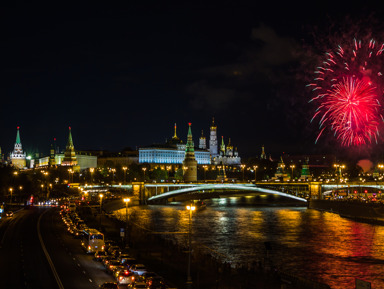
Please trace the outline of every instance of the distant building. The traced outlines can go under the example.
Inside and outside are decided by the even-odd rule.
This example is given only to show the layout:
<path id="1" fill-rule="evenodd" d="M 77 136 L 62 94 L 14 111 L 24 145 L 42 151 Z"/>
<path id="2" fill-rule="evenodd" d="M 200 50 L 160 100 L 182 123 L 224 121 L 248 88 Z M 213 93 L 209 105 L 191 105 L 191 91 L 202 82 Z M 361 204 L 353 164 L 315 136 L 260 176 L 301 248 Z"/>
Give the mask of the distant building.
<path id="1" fill-rule="evenodd" d="M 26 154 L 27 153 L 23 152 L 22 145 L 20 139 L 19 127 L 17 127 L 17 132 L 15 146 L 14 144 L 14 149 L 10 155 L 10 159 L 13 166 L 20 169 L 24 169 L 26 166 Z"/>
<path id="2" fill-rule="evenodd" d="M 177 164 L 181 165 L 185 159 L 186 149 L 186 145 L 177 137 L 176 130 L 176 123 L 174 135 L 171 140 L 164 144 L 155 144 L 145 147 L 139 149 L 139 163 L 160 164 Z M 201 149 L 194 148 L 194 152 L 197 163 L 202 165 L 207 164 L 211 164 L 210 151 Z"/>

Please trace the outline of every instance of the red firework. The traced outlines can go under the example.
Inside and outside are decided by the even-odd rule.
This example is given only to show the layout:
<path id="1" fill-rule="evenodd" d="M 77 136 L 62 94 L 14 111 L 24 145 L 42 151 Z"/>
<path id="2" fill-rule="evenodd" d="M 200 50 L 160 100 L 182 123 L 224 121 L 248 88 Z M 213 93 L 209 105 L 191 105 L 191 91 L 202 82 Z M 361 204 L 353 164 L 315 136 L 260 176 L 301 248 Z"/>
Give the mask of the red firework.
<path id="1" fill-rule="evenodd" d="M 377 138 L 379 134 L 379 126 L 383 119 L 381 113 L 381 107 L 380 100 L 382 96 L 381 84 L 382 80 L 382 74 L 380 71 L 382 60 L 381 56 L 384 48 L 384 44 L 377 46 L 374 40 L 370 40 L 368 44 L 364 46 L 361 41 L 354 40 L 352 46 L 339 46 L 335 52 L 328 52 L 322 66 L 318 67 L 315 72 L 316 76 L 313 83 L 308 85 L 316 95 L 310 100 L 319 104 L 315 114 L 312 119 L 319 118 L 320 132 L 316 140 L 316 143 L 326 129 L 330 129 L 343 146 L 362 145 L 369 143 L 373 141 L 377 142 Z"/>

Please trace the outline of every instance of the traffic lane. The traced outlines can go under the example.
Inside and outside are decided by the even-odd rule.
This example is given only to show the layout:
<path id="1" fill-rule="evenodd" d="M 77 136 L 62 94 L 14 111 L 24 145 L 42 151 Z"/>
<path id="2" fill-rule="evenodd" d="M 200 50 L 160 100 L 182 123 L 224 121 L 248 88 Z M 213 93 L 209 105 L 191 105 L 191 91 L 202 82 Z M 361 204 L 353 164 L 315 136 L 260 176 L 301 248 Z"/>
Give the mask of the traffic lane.
<path id="1" fill-rule="evenodd" d="M 45 256 L 41 248 L 37 232 L 37 223 L 40 211 L 35 209 L 29 209 L 18 212 L 10 221 L 2 237 L 2 247 L 0 250 L 0 288 L 29 288 L 33 289 L 58 288 L 58 287 L 46 260 Z"/>
<path id="2" fill-rule="evenodd" d="M 41 218 L 41 233 L 45 246 L 54 266 L 61 283 L 62 283 L 64 288 L 81 288 L 90 289 L 97 288 L 89 278 L 83 272 L 82 268 L 72 253 L 67 247 L 61 236 L 63 228 L 59 226 L 58 222 L 62 221 L 55 217 L 57 216 L 56 209 L 51 209 Z"/>
<path id="3" fill-rule="evenodd" d="M 45 217 L 41 227 L 45 229 L 43 235 L 49 253 L 64 286 L 70 288 L 97 288 L 101 283 L 114 281 L 113 277 L 105 272 L 105 270 L 102 264 L 93 260 L 93 255 L 87 255 L 81 246 L 81 240 L 72 237 L 67 230 L 67 226 L 64 224 L 58 211 L 59 210 L 50 210 Z"/>
<path id="4" fill-rule="evenodd" d="M 76 239 L 70 235 L 65 224 L 63 223 L 59 214 L 57 214 L 57 225 L 62 227 L 61 234 L 59 238 L 63 240 L 64 244 L 68 250 L 69 254 L 73 255 L 80 264 L 85 270 L 95 284 L 99 285 L 105 282 L 115 282 L 115 279 L 111 275 L 107 274 L 105 269 L 101 262 L 99 262 L 93 259 L 93 254 L 86 254 L 84 250 L 81 246 L 81 239 Z M 127 285 L 120 285 L 119 288 L 127 288 Z"/>

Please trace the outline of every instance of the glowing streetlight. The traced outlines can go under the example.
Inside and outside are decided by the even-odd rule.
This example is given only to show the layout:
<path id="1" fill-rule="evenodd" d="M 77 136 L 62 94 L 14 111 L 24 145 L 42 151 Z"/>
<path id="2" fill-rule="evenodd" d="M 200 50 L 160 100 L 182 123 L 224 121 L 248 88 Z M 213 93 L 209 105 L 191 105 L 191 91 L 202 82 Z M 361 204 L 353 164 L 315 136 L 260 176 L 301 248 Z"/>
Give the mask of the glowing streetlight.
<path id="1" fill-rule="evenodd" d="M 295 166 L 296 165 L 290 165 L 290 167 L 292 171 L 291 180 L 293 180 L 293 173 Z"/>
<path id="2" fill-rule="evenodd" d="M 240 166 L 242 170 L 242 174 L 243 172 L 242 176 L 243 176 L 242 179 L 244 183 L 244 170 L 246 166 L 247 165 L 242 164 L 244 165 L 240 165 Z"/>
<path id="3" fill-rule="evenodd" d="M 12 203 L 12 198 L 13 190 L 12 186 L 10 189 L 9 187 L 10 195 L 10 203 Z"/>
<path id="4" fill-rule="evenodd" d="M 126 245 L 128 242 L 128 205 L 131 200 L 129 199 L 131 198 L 124 198 L 124 201 L 126 205 L 126 230 L 125 234 L 126 240 Z"/>
<path id="5" fill-rule="evenodd" d="M 99 225 L 101 231 L 101 222 L 102 208 L 102 200 L 104 196 L 103 194 L 99 194 L 100 202 L 100 212 Z"/>
<path id="6" fill-rule="evenodd" d="M 91 184 L 93 184 L 93 176 L 94 168 L 90 168 L 91 180 Z"/>
<path id="7" fill-rule="evenodd" d="M 187 205 L 186 208 L 189 212 L 189 225 L 188 242 L 189 246 L 188 253 L 188 260 L 187 277 L 187 285 L 190 289 L 192 287 L 191 268 L 191 228 L 192 216 L 192 212 L 195 211 L 196 207 L 191 204 L 192 205 Z"/>
<path id="8" fill-rule="evenodd" d="M 253 167 L 253 168 L 255 172 L 255 183 L 257 179 L 257 175 L 256 174 L 258 166 L 256 165 L 254 166 Z"/>
<path id="9" fill-rule="evenodd" d="M 147 169 L 148 168 L 144 167 L 142 169 L 144 173 L 144 183 L 145 181 L 145 173 Z"/>
<path id="10" fill-rule="evenodd" d="M 124 180 L 123 184 L 127 183 L 126 182 L 126 173 L 127 167 L 124 167 L 122 168 L 124 172 Z"/>

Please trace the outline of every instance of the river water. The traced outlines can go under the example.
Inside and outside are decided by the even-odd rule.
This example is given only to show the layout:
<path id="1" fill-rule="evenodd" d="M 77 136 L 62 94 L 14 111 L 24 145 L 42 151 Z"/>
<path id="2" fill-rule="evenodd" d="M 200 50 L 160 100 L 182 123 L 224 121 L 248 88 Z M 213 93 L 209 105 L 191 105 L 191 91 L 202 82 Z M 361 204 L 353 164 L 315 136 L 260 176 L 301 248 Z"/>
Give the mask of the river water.
<path id="1" fill-rule="evenodd" d="M 355 288 L 355 278 L 371 282 L 373 289 L 384 288 L 384 226 L 356 222 L 342 217 L 336 214 L 309 209 L 305 207 L 253 206 L 244 206 L 244 202 L 238 198 L 213 199 L 206 209 L 193 214 L 192 221 L 192 233 L 193 247 L 197 246 L 234 266 L 250 264 L 256 261 L 261 260 L 266 256 L 266 249 L 265 242 L 269 242 L 271 248 L 269 255 L 274 265 L 284 271 L 303 277 L 330 285 L 333 289 L 340 289 Z M 137 224 L 155 232 L 168 232 L 163 235 L 167 238 L 172 238 L 182 245 L 186 245 L 187 239 L 187 234 L 173 234 L 173 232 L 188 232 L 189 214 L 183 205 L 154 206 L 129 207 L 129 214 L 136 220 Z M 114 212 L 118 217 L 125 218 L 125 209 Z"/>

